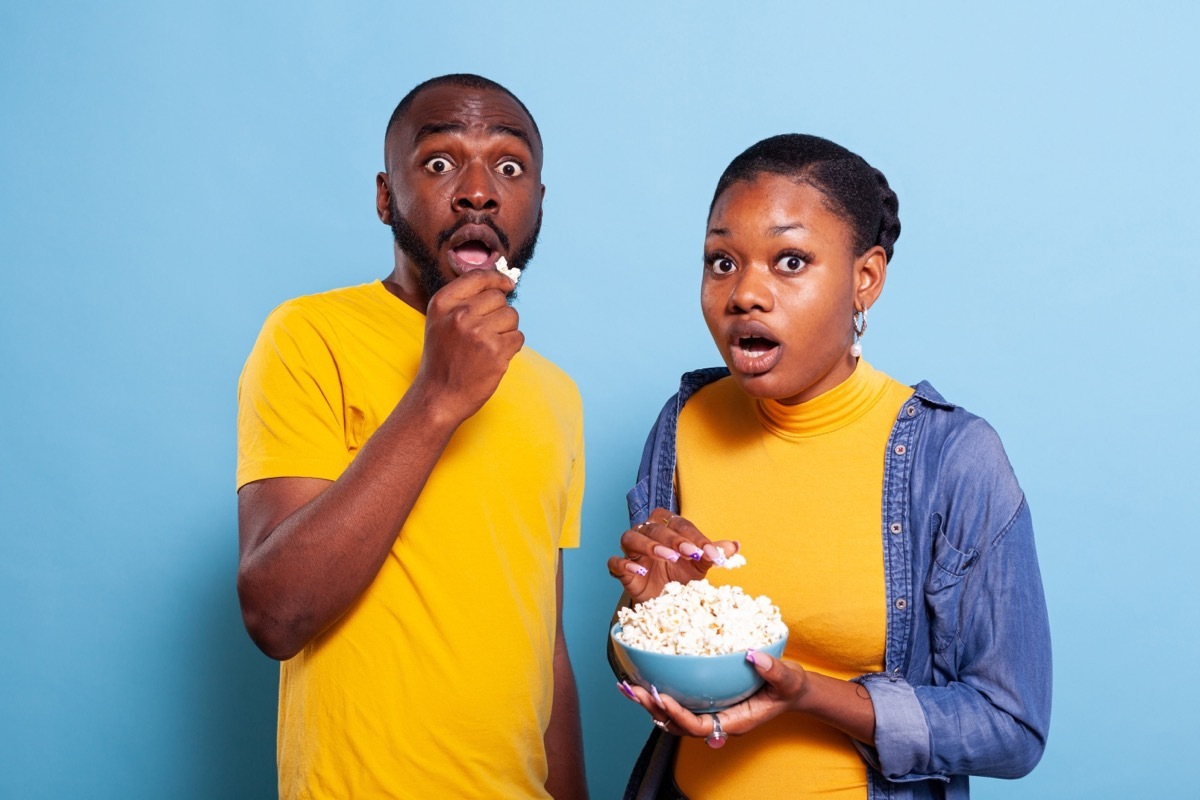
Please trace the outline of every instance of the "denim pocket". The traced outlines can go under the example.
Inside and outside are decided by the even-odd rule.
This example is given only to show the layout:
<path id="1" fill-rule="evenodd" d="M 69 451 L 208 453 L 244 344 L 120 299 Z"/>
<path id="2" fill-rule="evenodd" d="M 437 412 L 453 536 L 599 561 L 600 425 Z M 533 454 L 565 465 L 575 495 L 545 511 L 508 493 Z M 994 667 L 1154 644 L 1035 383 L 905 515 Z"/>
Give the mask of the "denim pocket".
<path id="1" fill-rule="evenodd" d="M 942 515 L 936 512 L 931 519 L 931 527 L 933 546 L 932 561 L 925 587 L 925 598 L 930 617 L 931 634 L 934 652 L 939 654 L 952 644 L 958 633 L 960 617 L 960 604 L 964 579 L 977 559 L 979 552 L 973 549 L 966 552 L 959 551 L 945 535 Z"/>
<path id="2" fill-rule="evenodd" d="M 644 520 L 648 517 L 650 500 L 649 491 L 650 478 L 648 475 L 639 481 L 626 495 L 626 499 L 631 525 Z"/>

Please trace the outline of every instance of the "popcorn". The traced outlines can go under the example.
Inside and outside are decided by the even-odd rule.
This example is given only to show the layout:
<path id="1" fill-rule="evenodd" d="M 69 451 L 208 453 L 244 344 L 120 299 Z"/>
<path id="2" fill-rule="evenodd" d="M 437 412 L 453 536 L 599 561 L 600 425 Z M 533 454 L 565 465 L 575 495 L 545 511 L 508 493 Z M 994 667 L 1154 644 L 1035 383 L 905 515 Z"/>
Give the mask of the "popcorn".
<path id="1" fill-rule="evenodd" d="M 633 609 L 621 608 L 617 614 L 621 629 L 615 636 L 629 647 L 658 653 L 700 655 L 720 655 L 766 646 L 786 635 L 787 631 L 779 610 L 766 596 L 752 597 L 736 586 L 713 587 L 704 579 L 685 584 L 669 582 L 660 596 L 636 605 Z"/>
<path id="2" fill-rule="evenodd" d="M 726 557 L 723 547 L 715 546 L 720 558 L 714 564 L 725 569 L 735 569 L 746 565 L 747 561 L 743 555 L 739 553 Z"/>
<path id="3" fill-rule="evenodd" d="M 507 264 L 507 259 L 502 255 L 496 262 L 495 266 L 497 270 L 512 280 L 514 284 L 518 282 L 522 273 L 521 269 L 515 267 L 509 268 Z"/>

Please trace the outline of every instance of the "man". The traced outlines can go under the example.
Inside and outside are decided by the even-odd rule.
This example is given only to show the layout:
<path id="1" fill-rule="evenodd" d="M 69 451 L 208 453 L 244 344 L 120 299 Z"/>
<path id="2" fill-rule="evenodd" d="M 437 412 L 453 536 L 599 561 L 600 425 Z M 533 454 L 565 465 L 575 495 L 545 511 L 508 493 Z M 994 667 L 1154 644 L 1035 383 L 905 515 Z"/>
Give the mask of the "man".
<path id="1" fill-rule="evenodd" d="M 385 171 L 377 175 L 376 211 L 394 233 L 394 271 L 383 281 L 292 300 L 272 312 L 247 362 L 239 387 L 239 593 L 246 629 L 265 654 L 282 661 L 277 756 L 281 797 L 522 798 L 585 798 L 577 693 L 562 631 L 562 546 L 577 546 L 584 471 L 580 398 L 568 376 L 523 345 L 517 314 L 508 301 L 516 284 L 495 268 L 500 257 L 519 269 L 532 257 L 541 221 L 542 138 L 528 110 L 508 89 L 477 75 L 448 75 L 416 86 L 398 105 L 385 133 Z"/>

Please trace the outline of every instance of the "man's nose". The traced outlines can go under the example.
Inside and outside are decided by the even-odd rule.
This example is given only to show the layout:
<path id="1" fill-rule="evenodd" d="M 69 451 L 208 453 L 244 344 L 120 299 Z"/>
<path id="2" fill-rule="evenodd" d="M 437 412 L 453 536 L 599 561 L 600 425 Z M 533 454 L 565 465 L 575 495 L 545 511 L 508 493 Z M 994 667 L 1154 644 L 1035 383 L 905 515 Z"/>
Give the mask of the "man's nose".
<path id="1" fill-rule="evenodd" d="M 499 198 L 496 188 L 495 175 L 487 165 L 476 161 L 471 161 L 460 172 L 460 179 L 451 203 L 456 210 L 496 211 L 499 207 Z"/>

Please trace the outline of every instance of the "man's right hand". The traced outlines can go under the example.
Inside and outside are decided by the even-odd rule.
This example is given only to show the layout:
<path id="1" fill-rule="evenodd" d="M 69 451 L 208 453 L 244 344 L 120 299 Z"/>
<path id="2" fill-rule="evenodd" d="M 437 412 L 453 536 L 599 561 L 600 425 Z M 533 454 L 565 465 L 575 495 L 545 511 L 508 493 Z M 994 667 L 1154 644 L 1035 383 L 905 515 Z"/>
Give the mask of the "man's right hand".
<path id="1" fill-rule="evenodd" d="M 496 270 L 480 269 L 464 273 L 447 284 L 431 298 L 426 314 L 425 340 L 420 367 L 413 388 L 434 398 L 439 412 L 449 415 L 457 424 L 476 414 L 496 390 L 512 359 L 524 344 L 524 334 L 518 329 L 519 315 L 507 302 L 507 295 L 515 286 L 512 280 Z"/>

